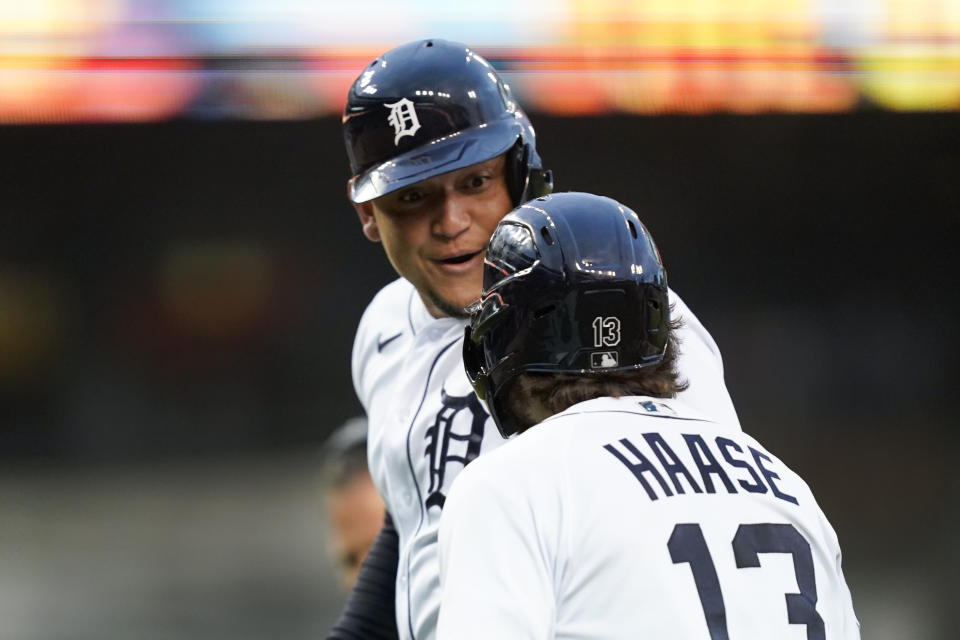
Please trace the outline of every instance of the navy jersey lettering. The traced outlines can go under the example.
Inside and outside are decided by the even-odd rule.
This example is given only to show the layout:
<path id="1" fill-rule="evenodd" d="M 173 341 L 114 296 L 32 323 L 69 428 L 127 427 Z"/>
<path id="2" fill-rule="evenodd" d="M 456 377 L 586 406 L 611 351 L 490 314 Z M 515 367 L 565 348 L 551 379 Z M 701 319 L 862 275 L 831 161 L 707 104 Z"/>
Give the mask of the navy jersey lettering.
<path id="1" fill-rule="evenodd" d="M 775 496 L 781 499 L 792 503 L 798 506 L 798 500 L 794 497 L 783 492 L 778 488 L 774 481 L 781 479 L 778 474 L 764 467 L 763 463 L 761 459 L 771 462 L 770 457 L 756 450 L 751 447 L 750 450 L 758 467 L 763 475 Z"/>
<path id="2" fill-rule="evenodd" d="M 656 468 L 627 438 L 618 441 L 636 458 L 637 462 L 631 462 L 612 444 L 607 444 L 603 447 L 627 467 L 645 489 L 651 500 L 657 500 L 658 496 L 642 474 L 649 473 L 657 481 L 667 497 L 673 495 L 665 481 Z"/>
<path id="3" fill-rule="evenodd" d="M 754 481 L 754 485 L 738 478 L 738 482 L 747 492 L 765 494 L 768 490 L 756 472 L 749 463 L 744 460 L 734 458 L 730 451 L 731 448 L 742 454 L 743 449 L 735 442 L 727 438 L 721 437 L 717 437 L 715 440 L 726 462 L 732 466 L 746 470 Z"/>
<path id="4" fill-rule="evenodd" d="M 678 494 L 684 494 L 685 492 L 677 476 L 683 475 L 696 493 L 702 493 L 702 489 L 697 484 L 693 477 L 659 433 L 643 433 L 644 438 L 661 463 L 664 471 L 671 479 Z"/>
<path id="5" fill-rule="evenodd" d="M 736 493 L 735 488 L 726 473 L 707 446 L 706 442 L 700 435 L 692 434 L 682 434 L 686 442 L 691 455 L 700 472 L 705 489 L 709 493 L 716 493 L 711 475 L 717 475 L 725 487 L 728 493 Z"/>

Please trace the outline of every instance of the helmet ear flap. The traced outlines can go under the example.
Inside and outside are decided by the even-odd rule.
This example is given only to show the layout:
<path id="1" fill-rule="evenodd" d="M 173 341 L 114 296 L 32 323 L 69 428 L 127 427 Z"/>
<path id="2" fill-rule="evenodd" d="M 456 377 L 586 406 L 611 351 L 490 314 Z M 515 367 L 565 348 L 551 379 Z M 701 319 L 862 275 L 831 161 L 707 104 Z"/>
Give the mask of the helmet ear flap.
<path id="1" fill-rule="evenodd" d="M 506 155 L 506 179 L 510 197 L 515 207 L 533 199 L 550 194 L 553 190 L 553 171 L 530 167 L 531 147 L 520 137 Z"/>
<path id="2" fill-rule="evenodd" d="M 487 391 L 489 383 L 484 364 L 484 353 L 481 345 L 473 340 L 472 333 L 473 335 L 472 327 L 468 325 L 465 329 L 462 358 L 467 376 L 477 395 L 481 400 L 485 400 L 487 396 Z"/>
<path id="3" fill-rule="evenodd" d="M 517 141 L 506 154 L 505 176 L 510 198 L 514 206 L 518 206 L 524 202 L 524 194 L 526 190 L 528 178 L 528 158 L 529 152 L 521 137 L 518 137 Z"/>

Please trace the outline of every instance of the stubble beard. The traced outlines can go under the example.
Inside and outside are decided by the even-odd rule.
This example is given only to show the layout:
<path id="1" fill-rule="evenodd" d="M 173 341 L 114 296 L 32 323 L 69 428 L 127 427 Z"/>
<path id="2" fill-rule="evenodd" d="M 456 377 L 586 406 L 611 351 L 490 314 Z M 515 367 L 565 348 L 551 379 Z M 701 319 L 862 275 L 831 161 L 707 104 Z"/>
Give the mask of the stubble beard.
<path id="1" fill-rule="evenodd" d="M 475 299 L 480 297 L 482 289 L 482 270 L 479 274 L 473 274 L 476 284 L 475 295 L 465 303 L 458 303 L 442 296 L 432 285 L 426 282 L 420 295 L 433 306 L 438 311 L 444 316 L 460 320 L 469 320 L 471 315 L 466 309 Z M 457 294 L 459 287 L 454 287 L 452 292 Z"/>
<path id="2" fill-rule="evenodd" d="M 427 292 L 427 296 L 435 308 L 446 316 L 461 320 L 466 320 L 470 318 L 470 314 L 466 311 L 466 307 L 457 305 L 449 301 L 442 298 L 432 290 Z"/>

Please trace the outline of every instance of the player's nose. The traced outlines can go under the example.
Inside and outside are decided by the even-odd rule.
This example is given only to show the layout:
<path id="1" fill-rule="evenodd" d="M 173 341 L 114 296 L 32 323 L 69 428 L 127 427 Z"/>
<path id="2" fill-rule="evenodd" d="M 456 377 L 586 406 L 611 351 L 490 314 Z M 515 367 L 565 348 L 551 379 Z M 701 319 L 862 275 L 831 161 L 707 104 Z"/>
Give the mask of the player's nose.
<path id="1" fill-rule="evenodd" d="M 470 227 L 472 219 L 469 207 L 469 199 L 461 194 L 454 192 L 446 194 L 436 217 L 433 222 L 432 232 L 443 239 L 451 239 L 455 238 L 464 232 Z"/>

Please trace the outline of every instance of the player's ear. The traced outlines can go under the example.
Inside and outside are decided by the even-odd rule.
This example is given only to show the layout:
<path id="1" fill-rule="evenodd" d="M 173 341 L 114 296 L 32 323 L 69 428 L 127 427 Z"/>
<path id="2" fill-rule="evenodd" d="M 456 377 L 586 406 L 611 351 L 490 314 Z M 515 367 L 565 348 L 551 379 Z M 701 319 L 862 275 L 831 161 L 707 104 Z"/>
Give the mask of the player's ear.
<path id="1" fill-rule="evenodd" d="M 379 242 L 381 238 L 373 212 L 373 206 L 372 202 L 366 202 L 353 205 L 356 211 L 361 224 L 364 235 L 372 242 Z"/>
<path id="2" fill-rule="evenodd" d="M 372 242 L 380 242 L 380 235 L 373 212 L 373 206 L 371 202 L 359 203 L 353 203 L 361 224 L 364 235 Z M 349 201 L 354 176 L 347 184 L 347 196 Z"/>

